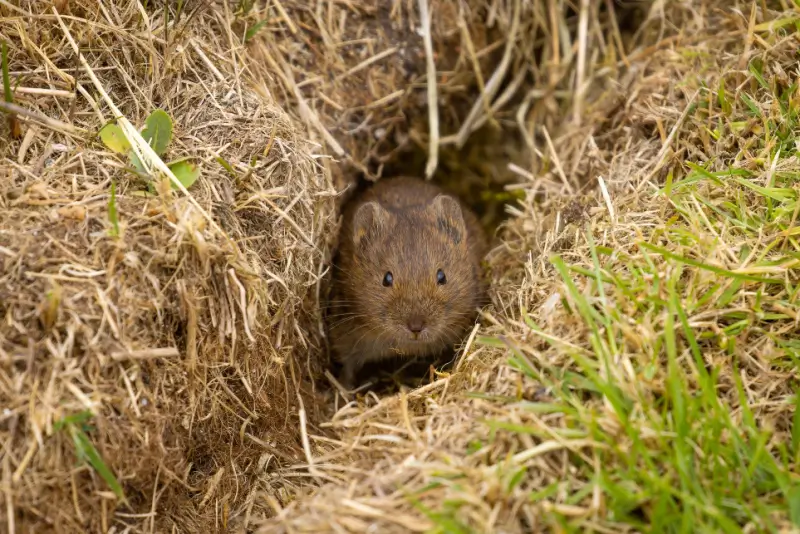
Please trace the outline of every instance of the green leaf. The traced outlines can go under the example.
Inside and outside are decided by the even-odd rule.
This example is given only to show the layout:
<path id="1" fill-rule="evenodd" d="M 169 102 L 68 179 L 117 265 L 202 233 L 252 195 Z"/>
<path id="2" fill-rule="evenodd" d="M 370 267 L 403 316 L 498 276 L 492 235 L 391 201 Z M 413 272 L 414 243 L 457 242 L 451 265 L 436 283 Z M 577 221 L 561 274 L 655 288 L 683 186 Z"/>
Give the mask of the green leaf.
<path id="1" fill-rule="evenodd" d="M 116 123 L 108 123 L 99 131 L 99 137 L 106 146 L 113 151 L 120 154 L 126 154 L 131 150 L 131 146 L 122 129 Z"/>
<path id="2" fill-rule="evenodd" d="M 154 197 L 155 195 L 154 193 L 149 190 L 135 190 L 137 191 L 132 191 L 128 194 L 131 196 L 141 197 L 146 198 Z"/>
<path id="3" fill-rule="evenodd" d="M 795 392 L 794 412 L 793 413 L 791 433 L 791 439 L 792 453 L 795 458 L 797 458 L 800 447 L 800 389 Z"/>
<path id="4" fill-rule="evenodd" d="M 174 162 L 168 165 L 170 169 L 183 186 L 188 189 L 200 176 L 200 170 L 199 166 L 189 161 L 182 160 L 180 161 Z M 170 183 L 173 189 L 177 189 L 174 183 Z"/>
<path id="5" fill-rule="evenodd" d="M 246 30 L 245 37 L 244 41 L 247 42 L 255 36 L 259 31 L 268 21 L 267 19 L 264 19 L 251 26 Z"/>
<path id="6" fill-rule="evenodd" d="M 720 106 L 726 115 L 730 114 L 732 110 L 732 106 L 730 102 L 727 98 L 725 86 L 725 77 L 720 77 L 717 97 L 719 102 Z"/>
<path id="7" fill-rule="evenodd" d="M 5 102 L 13 103 L 13 96 L 11 90 L 9 73 L 8 68 L 8 49 L 6 41 L 2 40 L 2 49 L 0 54 L 0 58 L 2 71 L 2 78 Z"/>
<path id="8" fill-rule="evenodd" d="M 55 422 L 53 426 L 54 431 L 58 431 L 67 426 L 80 424 L 84 423 L 93 417 L 93 413 L 89 410 L 84 410 L 67 416 Z"/>
<path id="9" fill-rule="evenodd" d="M 129 154 L 131 163 L 134 168 L 139 172 L 144 175 L 148 175 L 148 172 L 139 158 L 132 149 Z"/>
<path id="10" fill-rule="evenodd" d="M 146 120 L 146 126 L 142 133 L 143 138 L 147 141 L 156 153 L 160 156 L 165 152 L 167 147 L 171 141 L 173 125 L 172 120 L 166 112 L 160 109 L 155 109 Z"/>
<path id="11" fill-rule="evenodd" d="M 755 32 L 774 32 L 779 29 L 784 27 L 793 25 L 800 20 L 797 16 L 792 17 L 781 18 L 769 21 L 758 24 L 753 27 Z"/>
<path id="12" fill-rule="evenodd" d="M 783 280 L 776 278 L 766 278 L 753 275 L 737 273 L 729 270 L 718 267 L 696 260 L 673 253 L 663 248 L 644 242 L 639 242 L 639 246 L 673 260 L 677 261 L 710 271 L 723 276 L 738 280 L 743 280 L 763 283 L 766 284 L 784 284 Z"/>
<path id="13" fill-rule="evenodd" d="M 749 109 L 752 115 L 759 117 L 761 116 L 760 110 L 753 100 L 746 94 L 742 92 L 741 97 L 742 100 Z"/>
<path id="14" fill-rule="evenodd" d="M 521 467 L 513 474 L 508 482 L 507 490 L 509 493 L 513 491 L 524 479 L 524 478 L 527 473 L 527 468 Z"/>
<path id="15" fill-rule="evenodd" d="M 127 503 L 127 499 L 119 482 L 111 470 L 105 462 L 85 432 L 79 427 L 87 427 L 86 422 L 94 416 L 90 410 L 85 410 L 65 417 L 54 423 L 54 430 L 66 429 L 72 439 L 75 449 L 76 455 L 79 460 L 88 462 L 91 467 L 98 473 L 117 496 Z"/>
<path id="16" fill-rule="evenodd" d="M 112 180 L 111 187 L 111 194 L 108 205 L 108 209 L 109 219 L 112 224 L 112 228 L 109 233 L 113 237 L 119 237 L 119 228 L 118 215 L 116 203 L 116 186 L 115 181 Z"/>
<path id="17" fill-rule="evenodd" d="M 104 480 L 116 495 L 122 500 L 126 500 L 124 492 L 119 482 L 113 473 L 104 461 L 99 453 L 87 435 L 81 430 L 73 426 L 70 427 L 72 437 L 79 457 L 86 460 Z"/>
<path id="18" fill-rule="evenodd" d="M 800 526 L 800 486 L 796 485 L 789 490 L 787 497 L 788 502 L 791 521 L 797 526 Z"/>
<path id="19" fill-rule="evenodd" d="M 230 163 L 220 156 L 219 155 L 216 159 L 216 160 L 233 178 L 237 178 L 237 174 L 235 170 L 230 164 Z"/>
<path id="20" fill-rule="evenodd" d="M 769 90 L 770 88 L 763 76 L 763 63 L 758 57 L 749 63 L 748 69 L 758 82 L 764 89 Z"/>

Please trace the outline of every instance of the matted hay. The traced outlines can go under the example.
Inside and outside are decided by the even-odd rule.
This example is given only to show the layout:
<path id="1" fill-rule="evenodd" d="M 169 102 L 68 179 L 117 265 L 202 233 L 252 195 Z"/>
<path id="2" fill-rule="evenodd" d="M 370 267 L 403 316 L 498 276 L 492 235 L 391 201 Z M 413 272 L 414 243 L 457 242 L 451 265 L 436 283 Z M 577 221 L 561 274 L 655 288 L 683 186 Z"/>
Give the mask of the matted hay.
<path id="1" fill-rule="evenodd" d="M 310 470 L 322 487 L 281 509 L 275 502 L 277 516 L 264 521 L 259 533 L 382 532 L 634 532 L 695 518 L 734 532 L 796 532 L 789 509 L 797 466 L 796 364 L 797 286 L 796 200 L 796 184 L 798 164 L 794 142 L 776 114 L 797 101 L 796 34 L 781 27 L 795 24 L 797 13 L 777 3 L 746 2 L 698 1 L 657 4 L 642 34 L 641 48 L 629 55 L 631 68 L 601 103 L 605 118 L 551 132 L 553 173 L 541 171 L 520 187 L 527 193 L 501 234 L 502 244 L 493 252 L 493 306 L 453 373 L 418 389 L 386 398 L 368 397 L 343 405 L 331 422 L 339 441 L 316 440 Z M 651 426 L 680 416 L 680 396 L 690 401 L 709 394 L 729 420 L 720 432 L 715 410 L 690 414 L 687 429 Z M 788 227 L 749 228 L 728 214 L 751 203 L 754 218 L 779 209 Z M 579 196 L 558 176 L 562 170 L 578 182 L 599 183 L 597 190 Z M 679 325 L 681 302 L 671 302 L 666 281 L 682 273 L 678 287 L 687 318 Z M 667 457 L 684 446 L 676 464 L 649 464 L 641 449 Z M 700 185 L 665 195 L 660 188 L 685 178 Z M 730 167 L 753 172 L 747 185 L 725 175 Z M 563 279 L 549 258 L 558 253 L 571 269 Z M 711 389 L 702 389 L 703 372 L 716 371 Z M 737 293 L 731 285 L 739 276 L 754 276 Z M 604 395 L 594 387 L 599 382 L 620 388 Z M 783 159 L 771 155 L 777 143 L 786 143 Z M 707 164 L 708 171 L 693 171 L 684 161 Z M 730 456 L 708 456 L 724 443 Z M 675 439 L 682 430 L 703 443 Z M 650 263 L 654 268 L 640 276 L 635 268 Z M 661 413 L 666 398 L 675 403 L 669 413 Z M 619 398 L 630 404 L 620 418 Z M 546 190 L 545 205 L 534 201 Z M 707 490 L 707 502 L 694 498 Z M 686 382 L 676 387 L 676 372 Z M 720 486 L 693 488 L 714 481 Z M 682 257 L 669 257 L 673 246 Z"/>
<path id="2" fill-rule="evenodd" d="M 263 64 L 247 64 L 244 50 L 229 31 L 231 15 L 221 3 L 185 2 L 183 15 L 176 19 L 173 5 L 167 33 L 161 2 L 96 2 L 88 0 L 57 1 L 0 2 L 0 38 L 8 42 L 11 77 L 16 104 L 50 122 L 24 116 L 21 139 L 11 139 L 5 115 L 0 131 L 0 476 L 0 530 L 7 532 L 209 532 L 243 524 L 265 501 L 256 499 L 256 489 L 283 488 L 267 475 L 276 465 L 296 463 L 302 456 L 297 420 L 298 399 L 311 391 L 298 389 L 320 348 L 315 297 L 332 223 L 333 191 L 314 156 L 319 146 L 311 145 L 265 90 Z M 201 162 L 202 176 L 189 190 L 197 206 L 180 193 L 141 198 L 142 181 L 122 169 L 128 161 L 104 148 L 95 133 L 114 117 L 108 99 L 138 128 L 153 109 L 164 108 L 174 119 L 174 139 L 165 160 L 187 156 Z M 57 427 L 58 422 L 88 410 L 92 415 L 85 433 L 123 489 L 131 506 L 122 505 L 99 474 L 80 459 L 68 429 Z M 111 183 L 116 182 L 119 237 L 112 237 L 109 203 Z M 95 84 L 77 57 L 72 38 L 100 85 Z M 70 11 L 56 17 L 54 4 Z"/>
<path id="3" fill-rule="evenodd" d="M 299 114 L 341 164 L 331 167 L 338 185 L 347 185 L 355 170 L 371 180 L 386 174 L 401 172 L 423 173 L 430 144 L 430 125 L 425 32 L 420 19 L 419 0 L 389 0 L 382 2 L 271 2 L 262 10 L 254 9 L 247 17 L 253 24 L 266 18 L 273 22 L 250 46 L 252 54 L 272 66 L 275 91 L 297 106 Z M 453 184 L 466 181 L 465 174 L 477 174 L 478 184 L 464 192 L 475 195 L 497 183 L 506 184 L 520 178 L 495 161 L 511 160 L 525 168 L 530 166 L 531 123 L 554 131 L 558 126 L 556 112 L 577 85 L 589 85 L 594 75 L 590 64 L 619 62 L 618 45 L 630 38 L 629 32 L 612 24 L 614 11 L 627 10 L 610 2 L 589 2 L 587 36 L 599 46 L 583 50 L 586 68 L 576 77 L 577 48 L 561 48 L 560 36 L 576 35 L 579 18 L 575 6 L 543 0 L 429 0 L 431 49 L 437 84 L 439 175 L 460 174 Z M 489 128 L 490 134 L 474 139 L 474 133 Z"/>

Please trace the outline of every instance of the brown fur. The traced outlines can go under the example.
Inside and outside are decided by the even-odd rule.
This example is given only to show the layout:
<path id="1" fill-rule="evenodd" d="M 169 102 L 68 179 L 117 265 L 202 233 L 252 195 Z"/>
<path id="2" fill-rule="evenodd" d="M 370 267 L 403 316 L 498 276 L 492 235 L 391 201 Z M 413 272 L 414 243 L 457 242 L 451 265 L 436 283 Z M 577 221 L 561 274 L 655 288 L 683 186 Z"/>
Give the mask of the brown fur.
<path id="1" fill-rule="evenodd" d="M 484 303 L 486 292 L 480 263 L 487 250 L 486 237 L 475 215 L 454 197 L 447 195 L 435 185 L 416 178 L 401 177 L 381 180 L 346 206 L 340 235 L 338 255 L 333 275 L 333 288 L 329 314 L 329 331 L 335 357 L 344 364 L 340 380 L 351 388 L 356 373 L 364 363 L 398 355 L 411 357 L 436 355 L 461 340 L 474 322 L 477 308 Z M 425 329 L 415 335 L 408 326 L 422 320 Z M 385 287 L 383 282 L 386 272 L 392 272 L 393 286 Z M 443 270 L 447 282 L 442 285 L 437 284 L 437 272 Z"/>

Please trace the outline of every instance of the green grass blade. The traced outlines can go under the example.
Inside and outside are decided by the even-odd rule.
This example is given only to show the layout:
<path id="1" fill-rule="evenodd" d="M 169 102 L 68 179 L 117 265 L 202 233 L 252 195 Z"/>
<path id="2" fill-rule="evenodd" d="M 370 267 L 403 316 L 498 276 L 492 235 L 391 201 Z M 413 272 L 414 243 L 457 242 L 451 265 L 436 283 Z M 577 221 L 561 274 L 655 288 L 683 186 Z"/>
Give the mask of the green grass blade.
<path id="1" fill-rule="evenodd" d="M 796 388 L 795 392 L 794 405 L 794 409 L 792 417 L 791 439 L 791 443 L 793 459 L 798 460 L 800 455 L 800 392 Z"/>
<path id="2" fill-rule="evenodd" d="M 53 426 L 54 431 L 58 431 L 70 425 L 82 425 L 94 416 L 90 410 L 84 410 L 67 416 L 55 422 Z"/>
<path id="3" fill-rule="evenodd" d="M 734 272 L 720 267 L 718 267 L 671 252 L 663 248 L 644 242 L 639 242 L 639 246 L 656 253 L 666 258 L 668 258 L 731 278 L 748 281 L 769 284 L 784 284 L 784 280 L 769 278 Z"/>
<path id="4" fill-rule="evenodd" d="M 121 500 L 125 501 L 126 497 L 122 488 L 119 482 L 113 473 L 109 468 L 93 444 L 88 437 L 81 429 L 71 426 L 71 434 L 79 457 L 85 459 L 102 478 L 112 490 Z"/>
<path id="5" fill-rule="evenodd" d="M 112 180 L 110 198 L 108 204 L 108 214 L 112 227 L 109 232 L 112 237 L 117 237 L 120 235 L 119 226 L 119 222 L 116 199 L 116 184 L 115 180 Z"/>
<path id="6" fill-rule="evenodd" d="M 796 527 L 800 527 L 800 485 L 796 484 L 791 489 L 787 497 L 789 508 L 791 521 Z"/>
<path id="7" fill-rule="evenodd" d="M 248 28 L 245 34 L 245 43 L 251 40 L 261 29 L 268 21 L 268 19 L 263 19 Z"/>
<path id="8" fill-rule="evenodd" d="M 1 44 L 0 56 L 0 60 L 2 71 L 2 78 L 4 93 L 4 98 L 7 103 L 13 103 L 13 97 L 11 89 L 8 62 L 8 47 L 6 42 L 4 39 Z"/>

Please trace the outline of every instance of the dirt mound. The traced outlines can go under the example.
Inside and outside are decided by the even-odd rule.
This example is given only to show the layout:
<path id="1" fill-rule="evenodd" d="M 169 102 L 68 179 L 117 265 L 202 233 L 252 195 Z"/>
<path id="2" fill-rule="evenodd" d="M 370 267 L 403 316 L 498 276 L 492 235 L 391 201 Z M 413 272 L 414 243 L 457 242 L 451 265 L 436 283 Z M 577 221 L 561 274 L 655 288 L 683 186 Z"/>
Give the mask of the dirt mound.
<path id="1" fill-rule="evenodd" d="M 205 532 L 224 528 L 232 516 L 241 524 L 257 506 L 256 489 L 271 487 L 262 474 L 276 464 L 299 461 L 302 456 L 296 416 L 299 391 L 294 385 L 308 375 L 308 354 L 320 352 L 315 295 L 332 223 L 333 191 L 302 132 L 268 95 L 258 96 L 264 71 L 242 69 L 244 51 L 229 40 L 228 29 L 214 6 L 190 2 L 166 17 L 159 7 L 143 10 L 139 1 L 97 5 L 94 1 L 34 2 L 1 5 L 0 37 L 6 41 L 15 103 L 28 111 L 20 118 L 21 136 L 15 139 L 4 120 L 0 136 L 0 384 L 3 491 L 2 524 L 11 531 L 105 532 L 114 529 Z M 163 161 L 191 158 L 202 174 L 185 195 L 160 181 L 147 196 L 146 178 L 131 172 L 131 160 L 108 149 L 95 134 L 117 115 L 114 107 L 138 129 L 156 107 L 165 110 L 174 122 L 174 134 Z M 52 7 L 68 4 L 69 12 L 57 16 Z"/>

